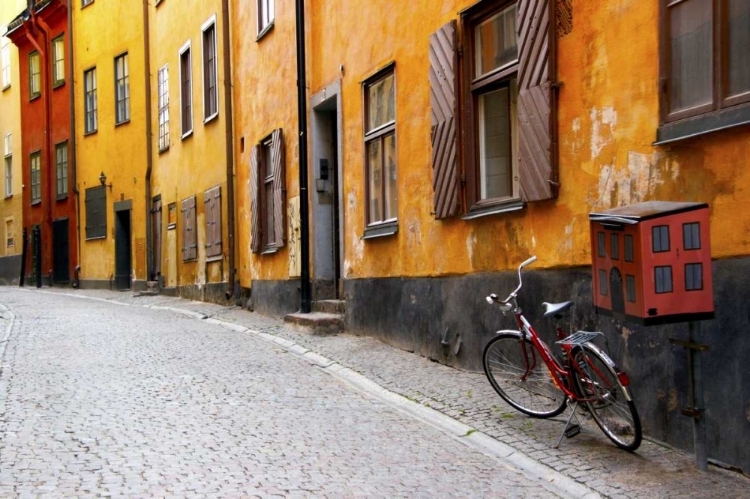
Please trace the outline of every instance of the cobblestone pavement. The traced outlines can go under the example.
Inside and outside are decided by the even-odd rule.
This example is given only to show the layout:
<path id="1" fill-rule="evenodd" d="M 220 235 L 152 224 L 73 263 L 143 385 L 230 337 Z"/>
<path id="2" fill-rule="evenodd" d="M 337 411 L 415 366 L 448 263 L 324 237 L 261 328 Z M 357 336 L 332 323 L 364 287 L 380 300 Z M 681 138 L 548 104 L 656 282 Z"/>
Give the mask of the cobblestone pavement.
<path id="1" fill-rule="evenodd" d="M 53 289 L 45 291 L 120 302 L 134 306 L 177 308 L 198 314 L 202 317 L 218 319 L 284 338 L 327 357 L 362 374 L 386 389 L 437 410 L 502 442 L 518 449 L 539 462 L 609 497 L 750 497 L 750 478 L 711 465 L 708 472 L 695 471 L 692 455 L 646 439 L 637 452 L 632 454 L 618 450 L 606 439 L 593 422 L 585 422 L 582 433 L 573 439 L 564 440 L 559 450 L 551 448 L 561 431 L 567 413 L 551 420 L 530 419 L 510 408 L 495 394 L 482 373 L 468 372 L 451 368 L 369 338 L 344 334 L 327 337 L 311 335 L 304 330 L 291 327 L 278 319 L 265 317 L 234 307 L 228 307 L 161 296 L 140 297 L 131 293 L 85 290 L 74 291 Z"/>
<path id="2" fill-rule="evenodd" d="M 255 326 L 294 336 L 278 322 L 230 309 L 176 300 L 134 298 L 131 294 L 89 293 L 101 300 L 81 300 L 59 292 L 0 288 L 0 445 L 0 497 L 124 496 L 213 497 L 479 497 L 484 496 L 551 497 L 551 486 L 466 445 L 457 439 L 335 379 L 323 370 L 285 348 L 254 335 L 221 327 L 217 322 L 163 308 L 174 307 L 212 315 L 237 317 Z M 149 304 L 150 308 L 118 306 L 128 302 L 132 305 Z"/>

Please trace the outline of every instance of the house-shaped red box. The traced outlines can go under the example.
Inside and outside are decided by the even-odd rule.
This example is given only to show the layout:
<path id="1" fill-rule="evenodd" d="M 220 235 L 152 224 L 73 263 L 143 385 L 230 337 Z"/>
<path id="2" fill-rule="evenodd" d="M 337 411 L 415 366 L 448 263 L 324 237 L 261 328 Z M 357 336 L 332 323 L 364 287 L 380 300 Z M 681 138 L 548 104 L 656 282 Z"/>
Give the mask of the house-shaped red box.
<path id="1" fill-rule="evenodd" d="M 714 312 L 708 204 L 702 203 L 651 201 L 590 214 L 593 281 L 593 301 L 597 312 L 645 325 L 661 324 L 713 318 Z"/>

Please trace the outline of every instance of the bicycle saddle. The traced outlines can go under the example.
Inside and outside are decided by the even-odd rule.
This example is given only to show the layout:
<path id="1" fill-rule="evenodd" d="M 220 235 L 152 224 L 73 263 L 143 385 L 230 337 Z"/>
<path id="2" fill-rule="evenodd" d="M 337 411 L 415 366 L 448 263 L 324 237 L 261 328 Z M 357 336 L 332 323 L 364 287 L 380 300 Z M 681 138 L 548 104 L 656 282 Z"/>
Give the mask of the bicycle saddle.
<path id="1" fill-rule="evenodd" d="M 567 301 L 559 303 L 553 303 L 543 302 L 544 312 L 543 317 L 547 318 L 552 317 L 559 318 L 562 314 L 564 312 L 569 309 L 573 306 L 574 302 L 570 301 Z"/>

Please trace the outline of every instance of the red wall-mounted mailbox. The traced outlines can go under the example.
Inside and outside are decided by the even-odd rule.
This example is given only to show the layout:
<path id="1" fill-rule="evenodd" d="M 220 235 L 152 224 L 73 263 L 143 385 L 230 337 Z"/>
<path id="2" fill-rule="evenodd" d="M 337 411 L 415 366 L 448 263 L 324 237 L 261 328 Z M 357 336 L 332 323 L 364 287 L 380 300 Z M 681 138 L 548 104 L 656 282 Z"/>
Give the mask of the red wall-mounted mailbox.
<path id="1" fill-rule="evenodd" d="M 661 324 L 713 318 L 714 312 L 708 204 L 701 203 L 651 201 L 590 214 L 594 304 L 597 312 L 646 325 Z"/>

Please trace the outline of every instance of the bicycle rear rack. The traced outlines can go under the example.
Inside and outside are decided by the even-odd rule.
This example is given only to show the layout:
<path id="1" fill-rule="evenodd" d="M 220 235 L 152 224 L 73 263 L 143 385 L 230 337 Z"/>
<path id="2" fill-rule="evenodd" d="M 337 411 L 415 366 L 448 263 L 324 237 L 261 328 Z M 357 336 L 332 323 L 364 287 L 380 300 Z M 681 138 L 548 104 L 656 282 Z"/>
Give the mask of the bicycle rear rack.
<path id="1" fill-rule="evenodd" d="M 603 336 L 603 332 L 596 332 L 578 331 L 563 339 L 556 342 L 556 344 L 567 345 L 579 346 L 584 344 L 592 340 L 598 336 Z"/>

